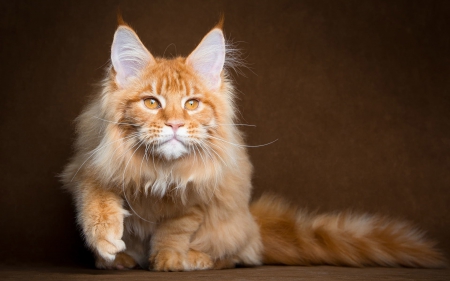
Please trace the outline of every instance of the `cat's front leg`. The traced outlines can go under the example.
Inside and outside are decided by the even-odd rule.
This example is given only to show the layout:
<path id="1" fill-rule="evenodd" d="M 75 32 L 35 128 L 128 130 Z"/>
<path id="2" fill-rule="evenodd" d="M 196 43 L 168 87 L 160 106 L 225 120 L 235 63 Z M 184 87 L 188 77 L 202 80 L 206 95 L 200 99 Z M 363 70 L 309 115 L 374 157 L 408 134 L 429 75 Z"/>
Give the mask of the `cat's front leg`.
<path id="1" fill-rule="evenodd" d="M 151 246 L 150 265 L 150 269 L 158 271 L 185 271 L 209 269 L 213 267 L 213 263 L 209 255 L 189 248 L 191 237 L 198 229 L 204 218 L 203 210 L 198 207 L 193 207 L 187 212 L 179 217 L 168 219 L 160 224 L 152 237 Z"/>
<path id="2" fill-rule="evenodd" d="M 78 214 L 78 221 L 82 228 L 85 239 L 89 247 L 93 250 L 101 257 L 107 261 L 114 261 L 116 254 L 123 251 L 126 247 L 123 239 L 122 241 L 124 216 L 129 213 L 122 207 L 122 199 L 115 193 L 105 189 L 101 186 L 91 181 L 85 181 L 76 192 L 75 196 Z"/>

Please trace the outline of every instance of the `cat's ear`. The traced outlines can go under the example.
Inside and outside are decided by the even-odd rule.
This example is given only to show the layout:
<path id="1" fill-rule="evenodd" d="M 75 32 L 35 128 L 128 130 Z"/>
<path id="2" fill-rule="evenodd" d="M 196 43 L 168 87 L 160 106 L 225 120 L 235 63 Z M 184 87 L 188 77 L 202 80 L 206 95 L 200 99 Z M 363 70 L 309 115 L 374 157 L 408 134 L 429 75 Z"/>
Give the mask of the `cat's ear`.
<path id="1" fill-rule="evenodd" d="M 219 88 L 221 84 L 221 73 L 224 67 L 226 50 L 225 47 L 225 40 L 221 28 L 215 28 L 206 35 L 198 46 L 188 57 L 186 61 L 187 64 L 192 66 L 197 73 L 201 76 L 211 90 L 215 90 Z"/>
<path id="2" fill-rule="evenodd" d="M 121 87 L 126 87 L 126 86 L 130 77 L 136 77 L 143 68 L 155 61 L 153 57 L 140 40 L 136 33 L 129 27 L 125 25 L 120 25 L 115 32 L 114 38 L 111 49 L 111 59 L 113 67 L 116 73 L 116 83 Z"/>

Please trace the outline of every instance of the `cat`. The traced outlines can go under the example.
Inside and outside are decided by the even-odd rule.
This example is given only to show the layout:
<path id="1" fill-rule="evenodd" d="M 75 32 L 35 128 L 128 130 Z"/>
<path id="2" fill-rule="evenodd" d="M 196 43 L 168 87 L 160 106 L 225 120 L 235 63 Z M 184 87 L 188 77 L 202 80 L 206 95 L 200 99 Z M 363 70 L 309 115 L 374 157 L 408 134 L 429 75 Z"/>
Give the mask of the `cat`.
<path id="1" fill-rule="evenodd" d="M 146 49 L 133 29 L 120 20 L 111 48 L 111 64 L 103 81 L 102 90 L 87 106 L 77 119 L 75 153 L 63 172 L 63 182 L 73 196 L 77 212 L 77 218 L 86 242 L 96 257 L 96 267 L 105 269 L 146 268 L 157 271 L 182 271 L 231 268 L 237 265 L 254 266 L 265 264 L 370 266 L 375 265 L 439 268 L 447 265 L 443 254 L 436 249 L 433 242 L 424 238 L 421 232 L 405 223 L 384 217 L 346 213 L 316 215 L 308 214 L 291 206 L 278 197 L 266 195 L 250 205 L 252 168 L 242 135 L 236 124 L 236 106 L 233 86 L 226 68 L 234 63 L 222 31 L 223 20 L 209 32 L 189 56 L 169 59 L 155 57 Z"/>

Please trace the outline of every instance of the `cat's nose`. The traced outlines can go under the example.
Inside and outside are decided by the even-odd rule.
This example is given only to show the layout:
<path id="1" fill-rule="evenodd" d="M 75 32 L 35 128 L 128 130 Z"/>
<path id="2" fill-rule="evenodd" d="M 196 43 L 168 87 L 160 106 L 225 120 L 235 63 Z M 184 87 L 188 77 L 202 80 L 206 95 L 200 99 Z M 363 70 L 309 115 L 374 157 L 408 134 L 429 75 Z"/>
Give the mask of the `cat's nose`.
<path id="1" fill-rule="evenodd" d="M 164 124 L 170 127 L 172 127 L 172 129 L 174 132 L 175 134 L 179 127 L 180 127 L 184 126 L 184 122 L 182 121 L 174 120 L 176 121 L 169 121 Z"/>

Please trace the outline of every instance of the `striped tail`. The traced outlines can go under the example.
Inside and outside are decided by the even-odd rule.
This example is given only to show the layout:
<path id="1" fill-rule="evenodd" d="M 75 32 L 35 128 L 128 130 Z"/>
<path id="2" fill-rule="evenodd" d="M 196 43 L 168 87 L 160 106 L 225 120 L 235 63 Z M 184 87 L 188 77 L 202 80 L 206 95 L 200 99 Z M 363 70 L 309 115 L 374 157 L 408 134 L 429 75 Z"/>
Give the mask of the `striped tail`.
<path id="1" fill-rule="evenodd" d="M 425 239 L 422 232 L 405 223 L 378 216 L 358 215 L 347 213 L 316 215 L 310 215 L 300 211 L 278 198 L 265 195 L 251 205 L 251 211 L 259 225 L 264 247 L 263 260 L 264 264 L 311 265 L 317 265 L 322 264 L 360 267 L 365 266 L 395 266 L 434 268 L 446 267 L 446 261 L 442 253 L 435 249 L 435 243 Z"/>

